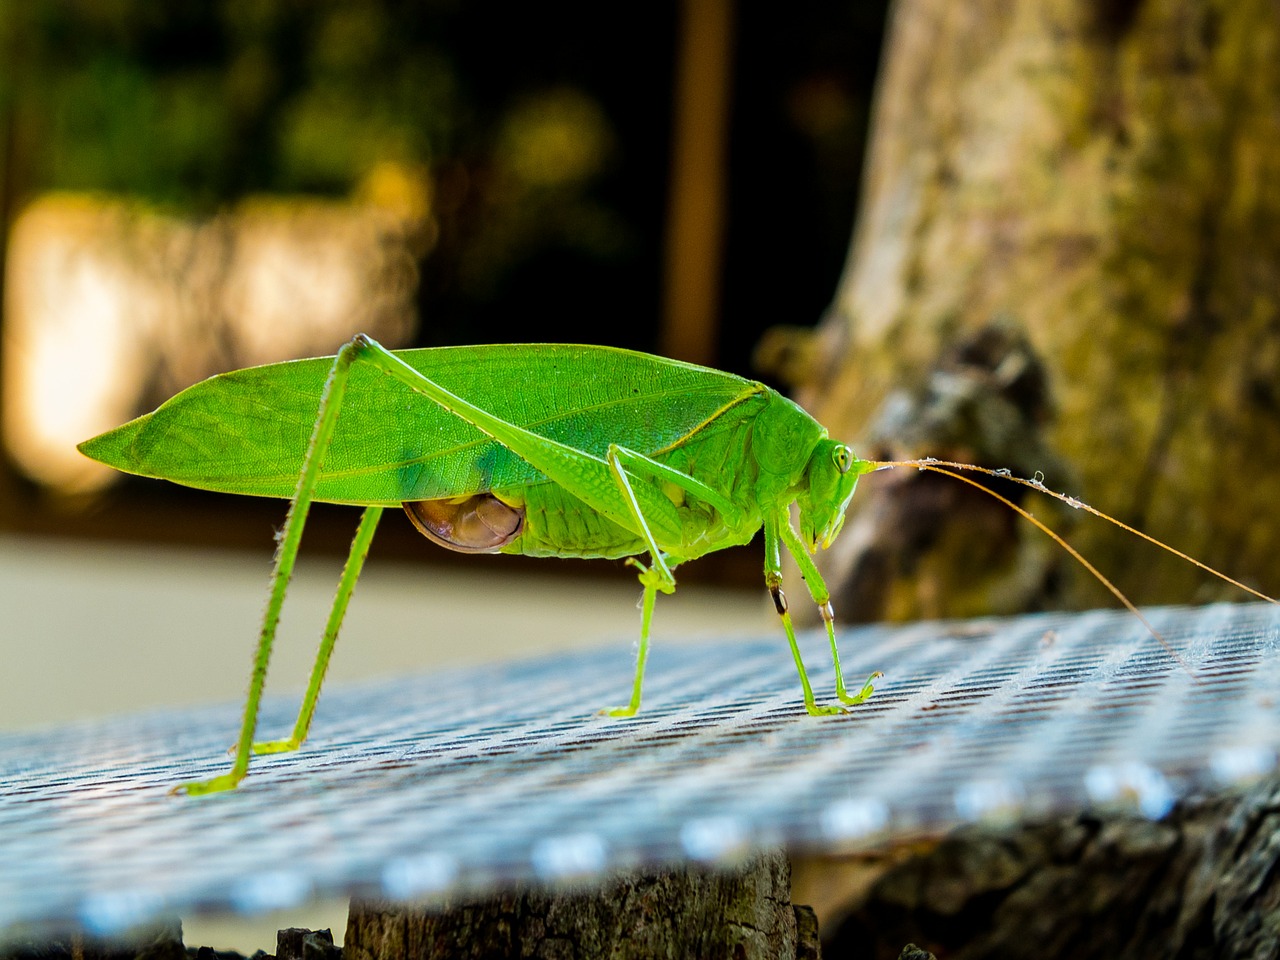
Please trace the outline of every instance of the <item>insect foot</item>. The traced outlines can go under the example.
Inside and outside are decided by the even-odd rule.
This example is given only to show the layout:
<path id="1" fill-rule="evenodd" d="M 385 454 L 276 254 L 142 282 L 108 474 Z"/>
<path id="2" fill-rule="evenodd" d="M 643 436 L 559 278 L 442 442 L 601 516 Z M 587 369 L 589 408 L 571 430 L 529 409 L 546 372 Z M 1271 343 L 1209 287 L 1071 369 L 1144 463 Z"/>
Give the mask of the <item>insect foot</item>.
<path id="1" fill-rule="evenodd" d="M 295 751 L 300 748 L 301 741 L 293 737 L 284 739 L 254 742 L 251 749 L 255 755 L 262 755 L 282 753 Z"/>
<path id="2" fill-rule="evenodd" d="M 669 572 L 664 576 L 664 570 L 656 564 L 650 566 L 645 564 L 637 558 L 631 557 L 625 561 L 626 565 L 636 568 L 639 572 L 639 582 L 647 589 L 655 589 L 669 595 L 674 593 L 676 584 Z"/>
<path id="3" fill-rule="evenodd" d="M 207 780 L 199 781 L 190 781 L 178 784 L 169 791 L 170 795 L 176 795 L 197 796 L 226 791 L 234 790 L 243 778 L 244 774 L 233 771 Z"/>
<path id="4" fill-rule="evenodd" d="M 870 674 L 859 692 L 855 694 L 849 694 L 843 685 L 842 676 L 838 685 L 837 695 L 842 702 L 851 706 L 860 704 L 868 700 L 874 692 L 874 682 L 884 676 L 883 671 L 875 671 Z"/>

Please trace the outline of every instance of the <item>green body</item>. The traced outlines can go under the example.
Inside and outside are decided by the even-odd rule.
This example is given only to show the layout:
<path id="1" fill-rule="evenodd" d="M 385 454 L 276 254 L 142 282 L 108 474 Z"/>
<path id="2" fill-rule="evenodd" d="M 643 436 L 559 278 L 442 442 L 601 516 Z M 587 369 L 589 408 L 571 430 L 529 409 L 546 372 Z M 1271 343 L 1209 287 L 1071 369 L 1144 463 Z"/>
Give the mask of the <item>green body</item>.
<path id="1" fill-rule="evenodd" d="M 716 488 L 743 511 L 732 528 L 713 507 L 672 490 L 670 518 L 648 517 L 659 546 L 678 562 L 749 541 L 761 525 L 753 433 L 785 431 L 791 439 L 769 465 L 774 472 L 797 482 L 825 430 L 799 407 L 766 386 L 730 374 L 621 349 L 570 345 L 496 345 L 397 351 L 399 359 L 452 393 L 483 406 L 496 417 L 602 459 L 611 443 L 634 450 Z M 353 367 L 347 390 L 360 401 L 344 405 L 317 482 L 315 501 L 383 506 L 487 492 L 527 510 L 524 532 L 502 552 L 530 555 L 620 558 L 645 552 L 640 534 L 610 520 L 472 424 L 371 367 Z M 123 471 L 219 492 L 292 498 L 333 358 L 317 358 L 250 368 L 216 376 L 184 391 L 153 412 L 80 445 L 84 454 Z"/>
<path id="2" fill-rule="evenodd" d="M 765 579 L 785 628 L 810 714 L 840 713 L 842 708 L 816 706 L 781 590 L 781 549 L 792 554 L 826 622 L 840 700 L 852 705 L 871 695 L 870 681 L 856 694 L 847 693 L 839 667 L 829 595 L 808 553 L 830 543 L 839 531 L 858 476 L 874 466 L 856 459 L 801 408 L 762 384 L 715 370 L 615 348 L 566 345 L 505 345 L 389 351 L 360 334 L 334 357 L 281 363 L 226 373 L 190 387 L 153 412 L 80 445 L 84 454 L 123 471 L 219 492 L 289 498 L 292 502 L 281 540 L 235 762 L 228 775 L 182 785 L 191 794 L 234 788 L 247 771 L 250 754 L 296 749 L 305 738 L 333 645 L 383 508 L 404 503 L 445 502 L 477 497 L 523 514 L 518 532 L 501 541 L 501 551 L 535 556 L 650 557 L 649 566 L 633 560 L 645 589 L 640 648 L 630 704 L 606 712 L 619 717 L 638 711 L 654 595 L 674 591 L 676 565 L 765 532 Z M 315 500 L 363 506 L 366 510 L 353 544 L 292 738 L 262 743 L 252 741 L 269 654 L 310 503 Z M 790 505 L 799 506 L 801 534 L 791 527 Z"/>

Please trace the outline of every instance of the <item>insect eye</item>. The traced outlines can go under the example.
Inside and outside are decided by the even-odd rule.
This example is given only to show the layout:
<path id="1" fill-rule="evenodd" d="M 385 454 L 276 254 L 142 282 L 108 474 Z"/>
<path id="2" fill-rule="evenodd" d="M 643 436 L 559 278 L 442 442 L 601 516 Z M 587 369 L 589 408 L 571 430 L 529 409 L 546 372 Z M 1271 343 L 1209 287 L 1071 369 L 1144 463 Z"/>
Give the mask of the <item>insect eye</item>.
<path id="1" fill-rule="evenodd" d="M 848 447 L 840 445 L 833 450 L 833 461 L 840 474 L 846 474 L 852 465 L 852 454 Z"/>

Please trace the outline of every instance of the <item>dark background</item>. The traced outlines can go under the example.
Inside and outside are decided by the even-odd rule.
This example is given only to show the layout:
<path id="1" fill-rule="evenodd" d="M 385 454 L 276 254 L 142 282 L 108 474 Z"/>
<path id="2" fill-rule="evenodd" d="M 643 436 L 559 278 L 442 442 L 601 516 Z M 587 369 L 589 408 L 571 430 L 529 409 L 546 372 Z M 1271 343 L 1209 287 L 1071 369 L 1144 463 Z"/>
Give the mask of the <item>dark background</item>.
<path id="1" fill-rule="evenodd" d="M 7 226 L 27 202 L 51 190 L 101 192 L 145 200 L 166 211 L 207 217 L 248 194 L 347 196 L 374 160 L 388 158 L 429 171 L 438 236 L 420 265 L 418 344 L 538 341 L 596 342 L 664 352 L 660 332 L 678 52 L 683 21 L 679 4 L 653 4 L 622 10 L 597 4 L 482 4 L 434 0 L 226 0 L 157 4 L 148 0 L 24 0 L 0 8 L 0 215 Z M 846 254 L 854 217 L 870 100 L 884 28 L 885 0 L 828 3 L 808 1 L 779 8 L 747 4 L 731 7 L 725 228 L 710 363 L 751 376 L 751 353 L 763 330 L 775 324 L 813 324 L 830 301 Z M 108 504 L 69 502 L 27 481 L 6 464 L 1 529 L 244 543 L 248 528 L 223 520 L 233 510 L 275 517 L 279 505 L 257 505 L 136 481 L 125 482 Z M 590 122 L 599 161 L 561 182 L 514 190 L 502 171 L 511 131 L 532 102 L 577 108 Z"/>

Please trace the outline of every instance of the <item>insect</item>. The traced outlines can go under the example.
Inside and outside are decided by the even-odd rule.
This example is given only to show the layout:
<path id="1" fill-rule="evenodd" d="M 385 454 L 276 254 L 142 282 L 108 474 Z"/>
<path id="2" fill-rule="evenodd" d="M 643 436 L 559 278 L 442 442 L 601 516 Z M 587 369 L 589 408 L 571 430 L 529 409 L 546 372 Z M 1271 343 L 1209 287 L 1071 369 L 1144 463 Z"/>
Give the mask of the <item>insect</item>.
<path id="1" fill-rule="evenodd" d="M 1004 475 L 1002 471 L 929 461 L 876 462 L 859 459 L 793 402 L 763 384 L 718 371 L 618 348 L 550 344 L 428 348 L 393 352 L 358 334 L 333 357 L 278 363 L 220 374 L 184 390 L 152 412 L 79 445 L 85 455 L 123 471 L 210 490 L 291 499 L 278 550 L 232 769 L 221 775 L 174 788 L 193 796 L 236 788 L 247 773 L 252 755 L 296 750 L 305 740 L 340 626 L 382 513 L 399 505 L 426 537 L 454 551 L 628 559 L 643 586 L 641 629 L 630 702 L 602 712 L 625 718 L 639 711 L 656 594 L 674 592 L 676 567 L 710 552 L 747 542 L 763 527 L 765 547 L 764 577 L 790 646 L 808 714 L 843 713 L 844 705 L 816 703 L 782 589 L 781 550 L 791 554 L 824 621 L 840 704 L 856 705 L 871 696 L 878 671 L 851 693 L 841 672 L 830 594 L 809 554 L 837 538 L 860 475 L 889 466 L 912 466 L 951 474 L 955 468 Z M 273 641 L 310 506 L 315 500 L 363 507 L 292 735 L 282 740 L 255 741 L 257 717 Z M 1020 507 L 1001 497 L 1009 506 L 1049 532 Z M 791 524 L 791 505 L 798 506 L 799 531 Z"/>

